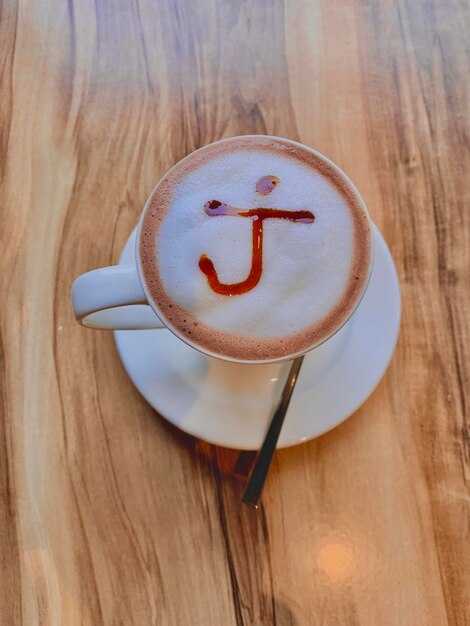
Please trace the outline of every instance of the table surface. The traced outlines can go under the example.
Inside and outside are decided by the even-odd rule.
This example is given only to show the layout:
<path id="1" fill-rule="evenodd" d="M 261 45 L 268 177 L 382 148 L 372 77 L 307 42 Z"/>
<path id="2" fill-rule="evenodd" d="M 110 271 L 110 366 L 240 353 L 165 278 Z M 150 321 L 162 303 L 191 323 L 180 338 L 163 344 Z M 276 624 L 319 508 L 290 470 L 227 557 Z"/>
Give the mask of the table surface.
<path id="1" fill-rule="evenodd" d="M 0 9 L 1 273 L 0 567 L 0 623 L 34 625 L 154 624 L 159 626 L 302 625 L 438 626 L 470 624 L 470 439 L 468 417 L 469 339 L 470 4 L 456 0 L 305 0 L 246 2 L 239 0 L 135 0 L 19 2 L 6 0 Z M 156 179 L 191 150 L 217 139 L 243 133 L 269 133 L 296 139 L 325 153 L 342 167 L 356 183 L 392 250 L 401 280 L 403 319 L 398 349 L 384 380 L 363 407 L 341 427 L 305 445 L 277 452 L 259 513 L 239 505 L 250 458 L 211 446 L 179 432 L 157 415 L 135 391 L 118 358 L 111 333 L 84 330 L 73 321 L 69 297 L 72 280 L 86 270 L 115 262 Z"/>

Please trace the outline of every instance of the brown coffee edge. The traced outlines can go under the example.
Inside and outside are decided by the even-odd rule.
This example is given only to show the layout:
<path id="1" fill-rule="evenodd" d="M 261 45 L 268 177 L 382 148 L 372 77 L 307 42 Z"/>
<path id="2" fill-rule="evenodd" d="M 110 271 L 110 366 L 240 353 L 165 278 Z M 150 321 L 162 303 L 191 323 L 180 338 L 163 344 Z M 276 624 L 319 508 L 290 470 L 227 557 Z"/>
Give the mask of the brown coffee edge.
<path id="1" fill-rule="evenodd" d="M 278 138 L 262 136 L 247 136 L 223 140 L 201 148 L 176 164 L 156 185 L 147 204 L 142 220 L 138 245 L 143 276 L 150 296 L 161 313 L 163 318 L 175 331 L 189 342 L 199 348 L 221 356 L 247 361 L 278 359 L 302 352 L 323 342 L 342 326 L 356 307 L 367 284 L 372 256 L 372 238 L 371 227 L 362 202 L 357 193 L 336 169 L 320 155 L 303 147 Z M 158 231 L 171 203 L 173 189 L 184 176 L 198 168 L 215 155 L 231 152 L 233 149 L 255 151 L 263 150 L 280 154 L 299 160 L 328 178 L 336 187 L 345 199 L 353 220 L 354 238 L 354 255 L 346 287 L 335 305 L 322 319 L 289 335 L 284 335 L 279 338 L 251 337 L 217 330 L 203 323 L 191 313 L 179 306 L 166 291 L 159 273 L 155 245 Z"/>

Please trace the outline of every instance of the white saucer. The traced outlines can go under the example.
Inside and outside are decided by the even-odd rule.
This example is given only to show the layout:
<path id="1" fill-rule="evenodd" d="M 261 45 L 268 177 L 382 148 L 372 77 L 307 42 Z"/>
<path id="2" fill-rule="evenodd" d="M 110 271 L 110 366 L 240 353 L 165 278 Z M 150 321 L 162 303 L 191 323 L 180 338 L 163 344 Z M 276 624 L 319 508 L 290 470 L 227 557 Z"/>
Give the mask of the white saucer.
<path id="1" fill-rule="evenodd" d="M 232 364 L 208 357 L 189 347 L 167 330 L 141 330 L 137 331 L 115 331 L 115 341 L 125 368 L 136 387 L 153 408 L 174 425 L 192 435 L 212 443 L 238 449 L 257 449 L 261 445 L 269 418 L 279 397 L 290 363 L 267 365 Z M 303 442 L 322 434 L 343 422 L 368 398 L 384 374 L 392 357 L 398 336 L 400 320 L 400 295 L 396 270 L 388 248 L 378 229 L 374 227 L 375 245 L 374 267 L 368 290 L 351 320 L 332 338 L 306 356 L 277 447 L 285 447 Z M 125 246 L 120 263 L 132 263 L 134 259 L 134 232 Z"/>

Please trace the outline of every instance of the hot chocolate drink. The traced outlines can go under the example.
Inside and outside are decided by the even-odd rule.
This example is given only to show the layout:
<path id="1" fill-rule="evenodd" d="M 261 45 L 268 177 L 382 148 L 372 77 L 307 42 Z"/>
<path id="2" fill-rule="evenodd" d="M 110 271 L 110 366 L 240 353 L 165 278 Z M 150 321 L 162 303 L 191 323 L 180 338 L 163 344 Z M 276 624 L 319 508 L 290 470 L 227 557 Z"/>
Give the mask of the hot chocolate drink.
<path id="1" fill-rule="evenodd" d="M 141 269 L 150 298 L 155 302 L 164 322 L 192 344 L 214 354 L 248 361 L 280 358 L 302 352 L 324 341 L 344 323 L 357 305 L 365 289 L 370 272 L 372 257 L 371 227 L 365 206 L 351 182 L 328 160 L 296 143 L 272 137 L 246 136 L 220 141 L 196 151 L 173 167 L 156 186 L 143 214 L 138 241 Z"/>

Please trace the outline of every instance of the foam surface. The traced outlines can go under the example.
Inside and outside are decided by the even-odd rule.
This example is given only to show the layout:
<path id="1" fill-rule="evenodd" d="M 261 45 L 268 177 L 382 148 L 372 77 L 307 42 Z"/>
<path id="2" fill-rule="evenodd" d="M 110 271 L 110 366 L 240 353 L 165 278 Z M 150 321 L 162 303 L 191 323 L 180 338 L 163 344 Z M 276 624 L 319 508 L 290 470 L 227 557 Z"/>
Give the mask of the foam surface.
<path id="1" fill-rule="evenodd" d="M 245 351 L 251 347 L 259 358 L 264 343 L 278 342 L 280 350 L 290 350 L 303 332 L 322 325 L 343 299 L 351 281 L 363 281 L 364 268 L 357 266 L 357 247 L 366 241 L 358 235 L 358 208 L 352 209 L 351 201 L 336 181 L 319 168 L 285 150 L 253 149 L 251 143 L 241 142 L 228 150 L 213 151 L 209 157 L 193 164 L 162 188 L 161 204 L 153 203 L 153 216 L 158 215 L 158 221 L 145 240 L 143 254 L 144 274 L 150 275 L 152 261 L 158 276 L 157 297 L 164 300 L 164 308 L 182 332 L 195 336 L 210 349 L 227 336 L 227 345 L 235 343 Z M 261 207 L 289 210 L 309 210 L 315 215 L 314 223 L 296 223 L 281 219 L 264 220 L 263 272 L 259 284 L 245 294 L 229 297 L 213 292 L 198 265 L 202 253 L 211 257 L 221 282 L 232 283 L 243 281 L 249 275 L 252 257 L 252 219 L 235 216 L 209 216 L 204 209 L 205 202 L 217 200 L 245 210 Z M 281 180 L 268 195 L 262 196 L 256 192 L 257 181 L 268 174 Z M 367 229 L 367 221 L 362 213 L 359 217 L 360 227 Z M 153 247 L 153 255 L 148 255 L 148 246 Z M 211 343 L 210 331 L 215 334 Z M 158 202 L 158 191 L 154 197 Z"/>

